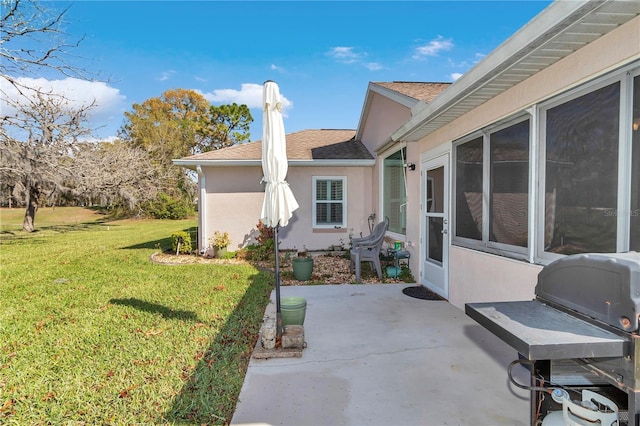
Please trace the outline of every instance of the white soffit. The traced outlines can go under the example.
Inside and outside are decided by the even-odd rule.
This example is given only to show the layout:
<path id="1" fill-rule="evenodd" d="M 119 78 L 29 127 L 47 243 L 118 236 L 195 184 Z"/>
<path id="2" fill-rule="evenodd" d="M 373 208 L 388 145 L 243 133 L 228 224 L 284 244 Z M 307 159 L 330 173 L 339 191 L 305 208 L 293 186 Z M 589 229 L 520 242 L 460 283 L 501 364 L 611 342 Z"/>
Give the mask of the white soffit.
<path id="1" fill-rule="evenodd" d="M 640 14 L 640 0 L 584 0 L 578 1 L 556 0 L 538 15 L 469 71 L 461 77 L 432 102 L 416 112 L 413 117 L 392 135 L 392 139 L 413 142 L 419 140 L 462 115 L 597 39 Z"/>

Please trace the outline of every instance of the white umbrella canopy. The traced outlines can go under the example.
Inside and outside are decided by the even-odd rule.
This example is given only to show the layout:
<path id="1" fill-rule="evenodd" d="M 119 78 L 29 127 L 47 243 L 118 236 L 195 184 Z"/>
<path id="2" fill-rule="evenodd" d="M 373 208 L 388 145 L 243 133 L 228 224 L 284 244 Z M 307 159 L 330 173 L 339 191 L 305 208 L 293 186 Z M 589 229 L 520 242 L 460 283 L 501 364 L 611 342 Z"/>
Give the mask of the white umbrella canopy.
<path id="1" fill-rule="evenodd" d="M 282 113 L 282 107 L 278 85 L 272 81 L 265 81 L 263 91 L 263 123 L 262 156 L 263 180 L 266 184 L 264 200 L 261 215 L 262 224 L 274 228 L 275 263 L 276 316 L 277 332 L 277 341 L 279 341 L 282 334 L 282 324 L 280 294 L 279 249 L 278 234 L 279 226 L 286 226 L 293 213 L 299 206 L 288 184 L 285 179 L 288 171 L 288 165 L 286 151 L 286 141 Z"/>
<path id="2" fill-rule="evenodd" d="M 261 215 L 261 222 L 269 227 L 286 226 L 293 213 L 299 206 L 288 184 L 285 179 L 288 171 L 288 163 L 286 151 L 286 140 L 282 114 L 282 107 L 278 85 L 272 81 L 265 81 L 263 91 L 263 124 L 262 155 L 263 181 L 266 182 L 265 195 Z"/>

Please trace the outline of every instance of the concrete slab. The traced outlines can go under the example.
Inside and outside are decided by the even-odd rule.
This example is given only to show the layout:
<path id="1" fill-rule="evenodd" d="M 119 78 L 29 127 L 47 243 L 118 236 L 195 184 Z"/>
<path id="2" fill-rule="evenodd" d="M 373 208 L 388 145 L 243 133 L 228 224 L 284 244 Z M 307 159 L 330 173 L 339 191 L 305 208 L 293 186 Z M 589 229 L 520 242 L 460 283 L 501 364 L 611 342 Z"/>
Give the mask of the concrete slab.
<path id="1" fill-rule="evenodd" d="M 408 284 L 344 285 L 282 287 L 280 297 L 299 296 L 308 299 L 304 326 L 306 346 L 300 358 L 251 359 L 232 422 L 233 425 L 385 425 L 436 425 L 512 426 L 529 424 L 529 393 L 511 384 L 507 374 L 507 365 L 518 357 L 517 352 L 446 301 L 421 300 L 404 295 L 401 290 Z M 528 384 L 528 372 L 519 366 L 514 368 L 514 377 L 519 383 Z"/>

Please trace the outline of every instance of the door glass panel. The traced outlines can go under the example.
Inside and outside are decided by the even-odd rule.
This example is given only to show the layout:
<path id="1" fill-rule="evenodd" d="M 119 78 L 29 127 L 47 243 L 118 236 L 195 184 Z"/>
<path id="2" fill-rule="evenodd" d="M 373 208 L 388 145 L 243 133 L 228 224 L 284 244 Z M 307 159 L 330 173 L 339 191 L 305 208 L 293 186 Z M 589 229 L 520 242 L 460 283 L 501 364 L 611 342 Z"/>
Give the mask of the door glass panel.
<path id="1" fill-rule="evenodd" d="M 444 167 L 438 167 L 438 168 L 427 171 L 427 211 L 431 213 L 443 213 L 444 211 L 443 195 L 444 181 Z"/>
<path id="2" fill-rule="evenodd" d="M 428 260 L 441 263 L 443 259 L 443 217 L 427 217 L 428 233 L 428 239 L 427 256 Z"/>

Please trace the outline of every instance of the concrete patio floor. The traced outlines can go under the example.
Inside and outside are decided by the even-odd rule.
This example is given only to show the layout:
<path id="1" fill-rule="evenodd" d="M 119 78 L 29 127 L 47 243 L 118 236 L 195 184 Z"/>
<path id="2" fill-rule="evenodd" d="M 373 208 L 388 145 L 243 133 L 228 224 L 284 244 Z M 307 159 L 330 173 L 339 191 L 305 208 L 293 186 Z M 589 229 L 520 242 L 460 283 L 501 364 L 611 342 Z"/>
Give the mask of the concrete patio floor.
<path id="1" fill-rule="evenodd" d="M 511 384 L 507 374 L 507 365 L 519 356 L 516 351 L 446 301 L 421 300 L 407 296 L 401 291 L 412 284 L 386 284 L 282 287 L 281 297 L 300 296 L 307 299 L 306 317 L 304 325 L 306 346 L 301 358 L 251 359 L 231 425 L 288 425 L 295 426 L 318 425 L 336 426 L 343 425 L 416 425 L 435 426 L 440 425 L 509 426 L 529 424 L 529 393 Z M 528 384 L 528 372 L 518 365 L 513 371 L 517 383 Z M 267 310 L 267 316 L 275 313 L 275 294 Z"/>

